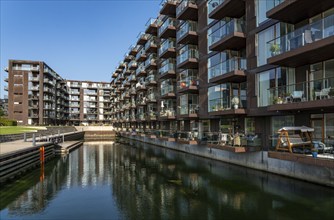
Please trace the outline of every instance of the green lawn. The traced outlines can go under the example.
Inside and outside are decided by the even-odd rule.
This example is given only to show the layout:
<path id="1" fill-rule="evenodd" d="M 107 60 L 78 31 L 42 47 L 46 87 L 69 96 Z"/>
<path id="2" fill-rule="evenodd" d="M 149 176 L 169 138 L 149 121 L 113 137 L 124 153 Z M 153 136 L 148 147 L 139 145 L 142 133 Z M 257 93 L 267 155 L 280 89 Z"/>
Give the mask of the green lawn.
<path id="1" fill-rule="evenodd" d="M 0 126 L 0 135 L 7 134 L 17 134 L 27 132 L 36 132 L 36 131 L 41 129 L 45 129 L 45 127 L 36 127 L 20 126 Z"/>

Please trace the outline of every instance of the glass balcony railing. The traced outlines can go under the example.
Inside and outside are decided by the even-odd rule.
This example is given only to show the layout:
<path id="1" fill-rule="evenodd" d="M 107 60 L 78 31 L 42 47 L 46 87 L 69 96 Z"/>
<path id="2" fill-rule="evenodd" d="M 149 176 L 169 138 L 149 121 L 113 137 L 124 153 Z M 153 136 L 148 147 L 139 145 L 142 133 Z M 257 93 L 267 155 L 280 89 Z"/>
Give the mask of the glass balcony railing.
<path id="1" fill-rule="evenodd" d="M 148 38 L 152 35 L 145 33 L 141 32 L 137 35 L 137 39 L 141 39 L 145 40 L 150 39 Z"/>
<path id="2" fill-rule="evenodd" d="M 319 40 L 321 40 L 334 35 L 334 14 L 327 17 L 318 21 L 302 27 L 297 29 L 292 32 L 277 38 L 268 42 L 267 43 L 267 53 L 269 57 L 275 56 L 307 45 Z"/>
<path id="3" fill-rule="evenodd" d="M 198 77 L 196 76 L 190 76 L 183 78 L 178 81 L 177 85 L 178 89 L 182 89 L 187 88 L 191 86 L 197 86 L 198 82 Z"/>
<path id="4" fill-rule="evenodd" d="M 159 49 L 158 54 L 160 56 L 166 51 L 169 49 L 175 49 L 176 45 L 175 39 L 165 39 L 167 40 L 163 41 Z"/>
<path id="5" fill-rule="evenodd" d="M 173 108 L 163 108 L 160 112 L 160 117 L 175 117 L 175 109 Z"/>
<path id="6" fill-rule="evenodd" d="M 214 31 L 210 33 L 208 37 L 208 45 L 210 46 L 217 42 L 228 35 L 233 33 L 234 32 L 244 32 L 245 30 L 244 19 L 242 18 L 238 19 L 234 18 L 229 21 L 225 23 L 221 24 L 221 25 L 217 30 L 217 25 L 210 29 Z"/>
<path id="7" fill-rule="evenodd" d="M 147 28 L 152 25 L 157 25 L 157 19 L 155 18 L 148 18 L 150 19 L 146 22 L 145 27 Z"/>
<path id="8" fill-rule="evenodd" d="M 174 71 L 176 70 L 175 59 L 169 58 L 171 59 L 168 59 L 164 61 L 161 63 L 161 67 L 159 69 L 159 74 L 163 74 L 169 71 Z"/>
<path id="9" fill-rule="evenodd" d="M 209 14 L 213 11 L 226 0 L 209 0 L 208 3 L 208 14 Z"/>
<path id="10" fill-rule="evenodd" d="M 157 41 L 155 36 L 151 36 L 149 40 L 145 43 L 144 49 L 146 50 L 151 47 L 157 47 Z"/>
<path id="11" fill-rule="evenodd" d="M 156 93 L 151 93 L 147 95 L 147 99 L 150 101 L 156 101 L 156 97 L 157 99 Z"/>
<path id="12" fill-rule="evenodd" d="M 311 81 L 307 81 L 299 83 L 286 85 L 272 88 L 268 89 L 267 100 L 268 105 L 276 104 L 282 104 L 296 102 L 301 102 L 317 100 L 324 99 L 334 99 L 334 77 L 327 78 Z"/>
<path id="13" fill-rule="evenodd" d="M 177 65 L 178 65 L 189 59 L 194 58 L 192 59 L 197 59 L 199 58 L 199 54 L 198 51 L 197 46 L 189 45 L 187 45 L 185 46 L 179 50 L 177 58 Z"/>
<path id="14" fill-rule="evenodd" d="M 177 32 L 177 39 L 181 39 L 184 36 L 191 31 L 196 32 L 197 32 L 197 22 L 193 21 L 185 21 L 180 27 L 178 31 Z"/>
<path id="15" fill-rule="evenodd" d="M 147 67 L 152 63 L 156 63 L 156 60 L 157 58 L 155 53 L 154 53 L 150 54 L 150 55 L 146 60 L 144 64 L 145 67 Z"/>
<path id="16" fill-rule="evenodd" d="M 196 4 L 196 0 L 182 0 L 178 5 L 176 9 L 176 14 L 177 16 L 181 14 L 184 10 L 187 6 L 188 7 L 189 4 Z"/>
<path id="17" fill-rule="evenodd" d="M 162 86 L 161 91 L 161 96 L 163 96 L 169 93 L 175 93 L 175 87 L 172 85 L 164 85 L 166 86 Z"/>
<path id="18" fill-rule="evenodd" d="M 142 64 L 140 64 L 136 70 L 136 74 L 137 76 L 140 72 L 144 72 L 145 71 L 145 67 L 143 62 Z"/>
<path id="19" fill-rule="evenodd" d="M 230 59 L 215 65 L 216 66 L 209 67 L 208 71 L 209 79 L 209 80 L 215 77 L 220 76 L 235 70 L 245 70 L 247 65 L 246 64 L 246 59 L 244 58 L 238 57 L 234 57 Z"/>
<path id="20" fill-rule="evenodd" d="M 211 101 L 209 96 L 209 112 L 223 111 L 226 110 L 241 108 L 246 108 L 247 106 L 246 96 L 232 96 L 234 97 L 228 96 L 226 96 L 222 98 L 212 99 Z"/>
<path id="21" fill-rule="evenodd" d="M 197 104 L 189 104 L 187 105 L 181 105 L 178 112 L 179 115 L 184 115 L 197 114 L 199 109 L 199 105 Z"/>
<path id="22" fill-rule="evenodd" d="M 136 59 L 137 61 L 140 57 L 145 55 L 145 52 L 144 47 L 141 47 L 137 54 L 136 55 Z"/>
<path id="23" fill-rule="evenodd" d="M 147 83 L 154 82 L 156 82 L 156 76 L 154 75 L 148 75 L 145 80 Z"/>
<path id="24" fill-rule="evenodd" d="M 158 35 L 161 35 L 167 28 L 172 26 L 175 27 L 177 23 L 176 19 L 175 18 L 167 17 L 169 18 L 165 20 L 159 28 L 158 31 Z"/>

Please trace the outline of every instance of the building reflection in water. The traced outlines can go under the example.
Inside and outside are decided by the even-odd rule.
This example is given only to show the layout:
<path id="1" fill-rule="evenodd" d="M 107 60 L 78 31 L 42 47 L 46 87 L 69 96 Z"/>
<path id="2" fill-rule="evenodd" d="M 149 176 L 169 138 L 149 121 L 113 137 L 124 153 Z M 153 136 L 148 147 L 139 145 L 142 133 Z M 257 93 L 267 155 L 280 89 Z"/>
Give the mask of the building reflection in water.
<path id="1" fill-rule="evenodd" d="M 131 146 L 103 142 L 105 143 L 88 143 L 64 157 L 56 159 L 45 165 L 44 180 L 39 182 L 39 171 L 35 171 L 24 177 L 18 182 L 9 184 L 1 190 L 1 197 L 6 201 L 1 204 L 2 212 L 7 211 L 9 216 L 22 216 L 45 212 L 49 207 L 49 203 L 53 201 L 61 191 L 75 188 L 98 187 L 107 186 L 109 190 L 105 192 L 115 200 L 115 204 L 122 215 L 115 218 L 138 219 L 216 219 L 222 218 L 240 219 L 255 218 L 253 219 L 285 218 L 298 219 L 302 217 L 322 219 L 333 218 L 334 192 L 330 189 L 294 180 L 201 158 L 161 148 L 135 143 Z M 8 193 L 15 189 L 16 193 Z"/>

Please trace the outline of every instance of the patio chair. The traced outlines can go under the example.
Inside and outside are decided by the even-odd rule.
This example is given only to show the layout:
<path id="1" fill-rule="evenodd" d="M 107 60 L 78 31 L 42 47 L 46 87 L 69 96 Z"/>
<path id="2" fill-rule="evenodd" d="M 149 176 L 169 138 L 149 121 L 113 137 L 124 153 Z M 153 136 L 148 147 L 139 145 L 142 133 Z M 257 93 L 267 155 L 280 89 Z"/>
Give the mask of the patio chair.
<path id="1" fill-rule="evenodd" d="M 293 102 L 302 101 L 303 99 L 303 93 L 305 92 L 301 91 L 293 91 L 291 95 L 291 97 L 293 101 Z"/>

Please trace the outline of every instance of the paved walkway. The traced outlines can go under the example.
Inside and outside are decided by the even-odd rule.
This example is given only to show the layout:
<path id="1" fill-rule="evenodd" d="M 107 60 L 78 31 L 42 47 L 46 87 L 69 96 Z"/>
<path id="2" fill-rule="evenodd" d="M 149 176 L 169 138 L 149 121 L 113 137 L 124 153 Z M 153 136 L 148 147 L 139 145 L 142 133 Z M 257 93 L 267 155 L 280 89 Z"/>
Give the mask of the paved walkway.
<path id="1" fill-rule="evenodd" d="M 5 154 L 21 150 L 28 148 L 33 147 L 32 139 L 30 137 L 27 142 L 24 142 L 24 140 L 20 140 L 8 142 L 0 143 L 0 156 Z M 41 142 L 37 141 L 36 144 L 36 146 L 41 146 L 45 144 L 50 143 L 45 141 Z M 72 132 L 64 133 L 64 135 L 70 135 L 68 134 L 78 133 L 82 131 L 74 131 L 76 132 Z M 55 137 L 59 137 L 57 134 L 56 135 L 48 136 L 50 138 Z M 36 140 L 39 140 L 39 137 L 36 137 Z M 62 145 L 61 142 L 60 145 Z M 62 133 L 61 136 L 63 135 Z M 65 144 L 67 143 L 66 141 Z"/>
<path id="2" fill-rule="evenodd" d="M 0 143 L 0 156 L 2 155 L 16 151 L 17 151 L 28 148 L 33 147 L 33 143 L 31 142 L 25 142 L 22 140 L 17 140 L 19 141 L 14 141 L 10 142 Z M 46 144 L 49 142 L 36 142 L 36 146 L 40 146 L 44 144 Z"/>

